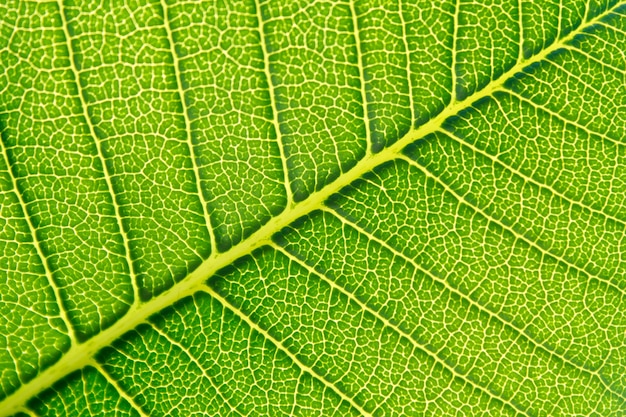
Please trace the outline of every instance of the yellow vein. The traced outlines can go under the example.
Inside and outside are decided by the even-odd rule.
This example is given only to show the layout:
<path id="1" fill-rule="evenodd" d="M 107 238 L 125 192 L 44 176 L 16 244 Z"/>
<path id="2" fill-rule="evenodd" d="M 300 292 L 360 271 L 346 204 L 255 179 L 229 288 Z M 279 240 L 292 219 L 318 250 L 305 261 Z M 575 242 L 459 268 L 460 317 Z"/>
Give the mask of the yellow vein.
<path id="1" fill-rule="evenodd" d="M 488 388 L 482 386 L 470 379 L 467 374 L 462 374 L 456 370 L 454 366 L 448 363 L 435 352 L 429 349 L 416 341 L 410 334 L 391 322 L 378 311 L 372 308 L 353 294 L 342 287 L 332 280 L 286 250 L 278 245 L 272 243 L 272 246 L 286 256 L 293 262 L 303 267 L 310 273 L 328 283 L 331 288 L 346 296 L 351 301 L 358 305 L 362 310 L 370 313 L 379 321 L 402 337 L 406 338 L 414 347 L 420 350 L 430 357 L 444 368 L 449 370 L 454 376 L 470 385 L 474 388 L 490 397 L 506 404 L 527 416 L 527 411 L 512 403 L 507 399 L 499 395 Z"/>
<path id="2" fill-rule="evenodd" d="M 592 129 L 576 121 L 568 119 L 562 115 L 555 111 L 550 109 L 546 106 L 533 101 L 508 88 L 505 87 L 500 90 L 511 95 L 537 109 L 544 111 L 566 124 L 569 124 L 579 129 L 584 131 L 590 135 L 593 135 L 601 137 L 606 140 L 614 143 L 625 148 L 626 144 L 610 137 L 606 134 Z"/>
<path id="3" fill-rule="evenodd" d="M 541 187 L 545 187 L 568 202 L 584 207 L 606 218 L 608 218 L 621 224 L 626 225 L 626 220 L 616 217 L 605 212 L 604 209 L 609 202 L 609 198 L 606 199 L 601 209 L 597 209 L 581 201 L 569 198 L 563 193 L 559 192 L 547 183 L 543 184 L 532 177 L 532 175 L 527 176 L 523 174 L 507 164 L 499 158 L 490 154 L 485 151 L 481 151 L 487 156 L 493 160 L 498 162 L 521 177 L 535 183 Z M 525 137 L 518 126 L 510 120 L 508 113 L 504 109 L 500 101 L 496 99 L 494 101 L 504 116 L 509 126 L 518 132 L 520 138 Z M 569 122 L 557 114 L 554 114 L 548 110 L 541 107 L 530 105 L 537 110 L 544 110 L 553 117 L 567 125 Z M 618 163 L 616 161 L 613 167 L 613 177 L 617 177 L 616 171 Z M 512 99 L 519 98 L 519 96 L 507 91 Z M 591 140 L 594 133 L 583 129 L 587 134 Z M 472 148 L 477 148 L 473 150 L 480 152 L 478 148 L 473 146 L 470 142 L 465 143 Z M 454 139 L 456 139 L 456 135 L 446 132 L 442 130 L 442 132 L 450 135 Z M 619 149 L 615 154 L 616 158 L 619 158 Z M 589 165 L 589 154 L 586 158 Z M 600 135 L 598 135 L 609 141 L 612 141 Z M 575 127 L 580 128 L 574 124 Z M 458 139 L 461 140 L 460 136 Z"/>
<path id="4" fill-rule="evenodd" d="M 326 199 L 381 164 L 396 159 L 405 146 L 436 131 L 447 118 L 456 114 L 477 100 L 492 95 L 493 91 L 501 89 L 504 82 L 531 64 L 544 60 L 547 55 L 562 47 L 562 43 L 572 38 L 585 27 L 581 26 L 559 42 L 554 43 L 543 51 L 516 65 L 486 86 L 483 90 L 476 92 L 462 101 L 448 105 L 441 113 L 416 129 L 412 129 L 403 137 L 392 145 L 375 154 L 369 154 L 327 186 L 311 194 L 308 198 L 297 204 L 288 207 L 279 215 L 271 219 L 245 240 L 223 253 L 213 253 L 196 269 L 168 290 L 140 305 L 134 304 L 123 318 L 82 344 L 74 346 L 57 362 L 39 373 L 37 377 L 26 383 L 4 399 L 0 417 L 9 416 L 35 393 L 39 392 L 57 380 L 75 370 L 82 368 L 99 349 L 110 344 L 126 332 L 147 321 L 148 317 L 158 312 L 164 308 L 204 287 L 206 279 L 222 268 L 229 265 L 237 259 L 270 242 L 272 235 L 297 219 L 314 210 L 321 208 Z M 589 25 L 596 24 L 594 19 Z"/>
<path id="5" fill-rule="evenodd" d="M 363 416 L 368 417 L 372 417 L 372 415 L 366 411 L 350 397 L 340 390 L 331 382 L 327 380 L 312 369 L 301 362 L 299 358 L 294 354 L 279 341 L 253 321 L 249 317 L 219 294 L 211 287 L 207 285 L 203 289 L 212 297 L 218 301 L 226 308 L 230 310 L 249 326 L 256 331 L 282 351 L 291 359 L 291 361 L 299 367 L 301 371 L 308 373 L 313 377 L 318 380 L 329 389 L 336 393 L 340 398 L 348 403 Z"/>
<path id="6" fill-rule="evenodd" d="M 599 96 L 602 96 L 602 90 L 597 88 L 591 84 L 587 83 L 582 77 L 586 74 L 577 74 L 567 69 L 563 64 L 556 61 L 554 57 L 548 57 L 546 61 L 562 71 L 564 73 L 570 78 L 571 77 L 582 85 L 586 86 L 590 90 L 594 92 Z M 568 48 L 569 44 L 563 44 L 561 48 L 563 50 L 572 50 Z M 600 88 L 604 87 L 607 83 L 603 83 Z M 554 79 L 554 75 L 550 76 Z M 567 79 L 568 83 L 571 80 Z M 605 95 L 603 98 L 607 98 Z M 577 62 L 573 64 L 578 64 Z"/>
<path id="7" fill-rule="evenodd" d="M 29 409 L 25 407 L 24 407 L 18 410 L 17 409 L 17 413 L 22 413 L 27 415 L 30 417 L 36 417 L 36 414 L 32 411 Z"/>
<path id="8" fill-rule="evenodd" d="M 217 395 L 230 409 L 234 413 L 238 415 L 242 415 L 235 407 L 231 405 L 229 401 L 225 398 L 218 386 L 211 376 L 207 373 L 206 369 L 202 366 L 196 357 L 185 347 L 179 342 L 175 340 L 163 330 L 158 328 L 154 324 L 150 327 L 162 337 L 167 340 L 167 342 L 181 350 L 200 371 L 204 377 L 204 378 L 208 380 L 215 390 Z M 190 375 L 186 373 L 185 377 L 189 377 Z"/>
<path id="9" fill-rule="evenodd" d="M 461 4 L 461 0 L 456 0 L 455 7 L 455 11 L 453 17 L 453 26 L 454 24 L 453 32 L 451 58 L 451 96 L 450 105 L 454 105 L 457 101 L 457 74 L 456 70 L 457 64 L 457 52 L 458 54 L 457 45 L 458 40 L 459 18 Z M 467 99 L 463 101 L 464 103 Z"/>
<path id="10" fill-rule="evenodd" d="M 466 148 L 477 154 L 484 156 L 494 163 L 503 167 L 517 176 L 521 178 L 526 182 L 533 184 L 550 192 L 568 203 L 588 210 L 596 214 L 620 224 L 626 226 L 626 222 L 614 216 L 608 214 L 603 211 L 592 207 L 580 201 L 575 200 L 555 189 L 550 185 L 542 183 L 536 180 L 531 176 L 527 176 L 515 168 L 501 160 L 501 159 L 477 147 L 473 144 L 460 138 L 459 136 L 447 130 L 441 129 L 440 132 Z M 525 137 L 518 131 L 520 138 Z M 511 125 L 517 132 L 517 128 L 512 124 Z M 505 118 L 507 117 L 505 113 Z"/>
<path id="11" fill-rule="evenodd" d="M 258 29 L 260 38 L 259 41 L 263 56 L 264 70 L 265 77 L 268 85 L 268 92 L 272 113 L 272 123 L 275 131 L 277 142 L 277 146 L 279 150 L 284 178 L 284 183 L 287 199 L 287 207 L 293 206 L 294 202 L 289 176 L 288 164 L 286 154 L 285 145 L 279 123 L 275 89 L 270 70 L 270 58 L 267 46 L 267 40 L 265 34 L 265 23 L 262 14 L 260 0 L 255 0 L 256 17 L 258 22 Z"/>
<path id="12" fill-rule="evenodd" d="M 198 194 L 203 210 L 203 214 L 209 234 L 211 247 L 211 251 L 217 251 L 215 232 L 212 225 L 208 210 L 208 205 L 203 192 L 201 178 L 195 148 L 193 144 L 191 129 L 191 122 L 189 116 L 189 110 L 187 105 L 182 83 L 179 57 L 175 49 L 175 45 L 170 23 L 168 9 L 165 0 L 160 0 L 160 4 L 163 12 L 163 25 L 166 32 L 174 69 L 177 87 L 177 92 L 182 108 L 182 113 L 185 125 L 186 141 L 192 163 L 193 171 L 198 190 Z"/>
<path id="13" fill-rule="evenodd" d="M 603 61 L 593 56 L 584 50 L 579 47 L 569 44 L 567 45 L 563 45 L 563 48 L 581 55 L 603 67 L 607 68 L 623 75 L 626 75 L 626 71 Z"/>
<path id="14" fill-rule="evenodd" d="M 561 39 L 562 30 L 561 26 L 562 26 L 563 19 L 562 21 L 563 9 L 563 0 L 559 0 L 559 6 L 557 22 L 557 31 L 556 36 L 555 38 L 557 42 Z"/>
<path id="15" fill-rule="evenodd" d="M 617 27 L 610 24 L 606 21 L 600 21 L 596 23 L 596 27 L 601 28 L 605 31 L 609 31 L 614 33 L 615 35 L 619 34 L 620 35 L 626 35 L 626 31 L 621 30 Z M 603 38 L 598 35 L 599 30 L 597 31 L 591 31 L 584 33 L 585 37 L 592 37 L 602 43 L 607 44 L 612 43 Z M 619 53 L 623 60 L 626 60 L 626 51 L 616 48 L 617 50 L 614 49 L 614 51 Z M 619 40 L 619 36 L 615 36 L 618 38 Z"/>
<path id="16" fill-rule="evenodd" d="M 136 403 L 135 398 L 131 397 L 119 384 L 119 382 L 115 379 L 95 360 L 93 360 L 87 365 L 94 368 L 98 372 L 106 379 L 108 383 L 112 385 L 120 396 L 122 398 L 142 417 L 151 417 L 145 413 L 143 409 Z"/>
<path id="17" fill-rule="evenodd" d="M 68 52 L 68 57 L 70 69 L 73 75 L 74 81 L 77 91 L 77 95 L 82 108 L 83 117 L 96 146 L 97 152 L 103 168 L 103 176 L 109 192 L 115 212 L 115 216 L 117 223 L 123 242 L 125 253 L 125 257 L 128 265 L 134 296 L 134 305 L 141 301 L 135 268 L 130 255 L 131 254 L 127 234 L 123 226 L 120 207 L 117 202 L 111 179 L 111 175 L 102 149 L 102 144 L 96 133 L 90 116 L 82 87 L 81 88 L 80 75 L 76 63 L 67 21 L 62 2 L 62 0 L 57 0 L 57 3 L 61 20 L 61 25 L 64 35 Z"/>
<path id="18" fill-rule="evenodd" d="M 626 296 L 626 291 L 619 287 L 610 280 L 588 272 L 583 268 L 544 248 L 534 240 L 519 233 L 514 226 L 507 225 L 502 220 L 488 214 L 481 208 L 477 205 L 473 203 L 463 195 L 459 194 L 446 183 L 436 175 L 432 174 L 429 170 L 410 158 L 403 155 L 398 155 L 398 158 L 404 160 L 421 171 L 426 176 L 433 179 L 460 202 L 466 205 L 483 216 L 485 218 L 497 224 L 514 235 L 517 239 L 522 240 L 538 250 L 542 253 L 555 259 L 567 266 L 578 271 L 587 277 L 591 276 L 595 277 L 620 293 Z"/>
<path id="19" fill-rule="evenodd" d="M 525 0 L 519 0 L 517 1 L 518 13 L 518 22 L 520 34 L 519 38 L 519 42 L 518 61 L 520 61 L 524 59 L 523 45 L 524 37 L 523 14 L 523 1 Z"/>
<path id="20" fill-rule="evenodd" d="M 618 27 L 606 21 L 602 21 L 596 23 L 597 26 L 602 27 L 606 29 L 609 29 L 617 33 L 622 35 L 626 35 L 626 30 L 621 29 Z M 594 32 L 590 32 L 585 35 L 591 35 L 599 39 L 604 42 L 607 42 L 606 39 L 599 38 Z M 626 14 L 620 15 L 622 14 L 616 14 L 617 19 L 621 19 L 619 18 L 622 17 L 626 16 Z M 623 56 L 625 55 L 624 50 L 620 51 L 621 55 Z M 607 17 L 610 16 L 609 14 Z"/>
<path id="21" fill-rule="evenodd" d="M 479 310 L 487 314 L 504 325 L 509 327 L 522 336 L 538 348 L 546 351 L 549 355 L 578 369 L 598 379 L 605 388 L 606 391 L 611 392 L 626 400 L 625 395 L 617 391 L 613 391 L 600 376 L 597 370 L 593 370 L 576 363 L 564 356 L 559 355 L 543 344 L 527 334 L 525 330 L 519 327 L 512 322 L 503 318 L 494 311 L 476 301 L 469 295 L 452 286 L 446 279 L 437 276 L 429 270 L 423 267 L 413 259 L 396 249 L 390 244 L 382 239 L 375 236 L 367 231 L 357 224 L 333 209 L 329 208 L 323 208 L 323 210 L 338 218 L 343 223 L 390 251 L 396 256 L 404 260 L 435 281 L 439 282 L 450 291 L 466 301 Z"/>
<path id="22" fill-rule="evenodd" d="M 398 0 L 399 15 L 401 23 L 402 29 L 402 38 L 405 51 L 406 66 L 408 91 L 411 119 L 411 128 L 416 124 L 415 106 L 413 94 L 413 85 L 411 77 L 411 68 L 410 51 L 407 36 L 407 24 L 404 17 L 402 4 L 403 0 Z"/>
<path id="23" fill-rule="evenodd" d="M 299 373 L 297 377 L 296 384 L 293 391 L 292 398 L 293 403 L 289 412 L 289 416 L 292 417 L 296 416 L 295 411 L 298 404 L 298 403 L 297 399 L 301 383 L 301 379 L 305 372 L 301 370 L 303 369 L 299 369 Z M 248 351 L 249 349 L 249 344 L 248 346 Z"/>
<path id="24" fill-rule="evenodd" d="M 59 308 L 59 314 L 67 330 L 72 345 L 76 345 L 77 341 L 75 331 L 67 314 L 67 312 L 63 303 L 63 299 L 60 294 L 60 290 L 55 281 L 48 261 L 44 254 L 33 223 L 22 195 L 19 189 L 9 161 L 4 141 L 0 139 L 0 147 L 2 151 L 2 155 L 7 168 L 7 172 L 11 180 L 13 188 L 30 231 L 34 246 L 38 256 L 41 260 L 49 286 L 52 290 Z"/>
<path id="25" fill-rule="evenodd" d="M 366 154 L 372 152 L 373 144 L 369 114 L 368 109 L 368 104 L 365 80 L 365 70 L 363 62 L 363 54 L 358 23 L 358 18 L 354 0 L 350 0 L 349 3 L 353 27 L 353 33 L 355 40 L 355 45 L 357 57 L 357 65 L 359 73 L 360 89 L 360 93 L 362 102 L 363 116 L 366 135 L 366 141 L 368 144 Z"/>
<path id="26" fill-rule="evenodd" d="M 613 15 L 622 17 L 626 16 L 626 8 L 622 9 L 621 10 L 619 6 L 622 4 L 618 4 L 618 5 L 612 8 L 613 9 L 609 11 L 611 12 L 606 14 L 610 15 Z"/>

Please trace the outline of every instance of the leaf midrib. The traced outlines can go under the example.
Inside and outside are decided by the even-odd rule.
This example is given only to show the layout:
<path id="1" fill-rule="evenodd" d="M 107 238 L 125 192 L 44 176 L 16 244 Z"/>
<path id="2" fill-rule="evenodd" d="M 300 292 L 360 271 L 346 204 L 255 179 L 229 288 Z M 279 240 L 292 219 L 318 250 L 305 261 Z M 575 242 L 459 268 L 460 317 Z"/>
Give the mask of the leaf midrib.
<path id="1" fill-rule="evenodd" d="M 147 322 L 148 318 L 177 301 L 204 289 L 206 280 L 223 268 L 260 247 L 271 243 L 272 236 L 299 218 L 323 206 L 325 201 L 331 196 L 380 165 L 398 158 L 405 146 L 440 129 L 444 121 L 470 106 L 478 100 L 491 96 L 494 92 L 502 90 L 505 82 L 531 65 L 542 61 L 549 55 L 565 47 L 570 40 L 626 3 L 622 1 L 590 20 L 582 23 L 574 30 L 542 51 L 531 57 L 520 61 L 510 69 L 478 91 L 460 101 L 453 101 L 441 112 L 429 121 L 417 128 L 413 128 L 394 144 L 377 153 L 368 152 L 357 164 L 324 188 L 311 194 L 306 200 L 296 203 L 292 201 L 281 213 L 270 220 L 247 238 L 225 252 L 212 254 L 197 268 L 165 292 L 146 302 L 134 304 L 127 313 L 111 326 L 83 343 L 75 343 L 63 356 L 60 360 L 40 373 L 30 381 L 20 387 L 1 402 L 0 417 L 12 415 L 24 407 L 25 403 L 31 398 L 65 376 L 92 363 L 97 352 L 140 324 Z"/>

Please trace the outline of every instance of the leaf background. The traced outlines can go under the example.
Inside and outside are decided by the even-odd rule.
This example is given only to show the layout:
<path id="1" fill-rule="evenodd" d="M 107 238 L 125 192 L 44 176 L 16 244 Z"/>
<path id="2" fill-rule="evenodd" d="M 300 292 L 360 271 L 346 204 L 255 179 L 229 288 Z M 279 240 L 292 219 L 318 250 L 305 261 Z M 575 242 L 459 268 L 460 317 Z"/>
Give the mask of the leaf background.
<path id="1" fill-rule="evenodd" d="M 626 412 L 626 327 L 624 291 L 625 112 L 625 6 L 619 2 L 316 1 L 58 2 L 9 1 L 0 6 L 0 125 L 3 143 L 0 161 L 0 414 L 53 415 L 578 415 L 619 416 Z"/>

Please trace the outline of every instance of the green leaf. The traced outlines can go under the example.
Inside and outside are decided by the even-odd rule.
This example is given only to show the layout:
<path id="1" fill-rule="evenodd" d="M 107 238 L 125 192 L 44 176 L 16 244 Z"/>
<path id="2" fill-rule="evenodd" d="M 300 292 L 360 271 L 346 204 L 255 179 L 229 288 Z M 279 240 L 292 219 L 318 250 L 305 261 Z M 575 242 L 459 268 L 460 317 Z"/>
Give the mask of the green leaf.
<path id="1" fill-rule="evenodd" d="M 4 0 L 0 12 L 0 416 L 159 415 L 278 416 L 282 415 L 623 416 L 626 410 L 626 2 L 613 0 L 395 1 L 177 0 Z"/>

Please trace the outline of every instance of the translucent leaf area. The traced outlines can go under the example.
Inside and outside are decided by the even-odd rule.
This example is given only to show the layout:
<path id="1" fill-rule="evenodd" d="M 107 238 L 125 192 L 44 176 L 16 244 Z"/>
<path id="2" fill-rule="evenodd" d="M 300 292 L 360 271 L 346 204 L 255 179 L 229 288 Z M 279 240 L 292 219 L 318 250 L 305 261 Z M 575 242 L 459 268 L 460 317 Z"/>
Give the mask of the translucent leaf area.
<path id="1" fill-rule="evenodd" d="M 528 416 L 626 416 L 626 2 L 613 0 L 35 0 L 1 0 L 0 9 L 0 416 Z"/>

